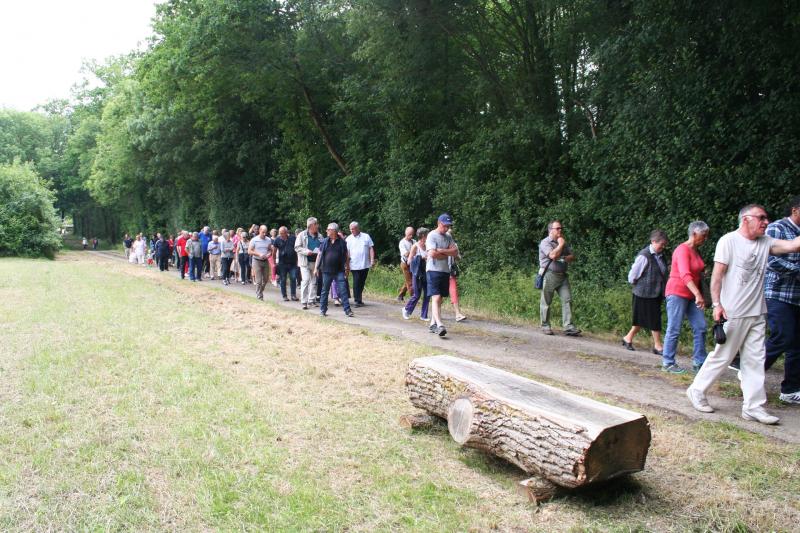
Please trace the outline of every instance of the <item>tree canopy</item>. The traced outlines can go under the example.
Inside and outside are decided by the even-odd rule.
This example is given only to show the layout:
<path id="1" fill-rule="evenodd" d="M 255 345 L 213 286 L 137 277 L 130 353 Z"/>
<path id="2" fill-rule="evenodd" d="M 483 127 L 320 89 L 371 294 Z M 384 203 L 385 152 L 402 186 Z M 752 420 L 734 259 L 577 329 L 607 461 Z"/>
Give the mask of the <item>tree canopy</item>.
<path id="1" fill-rule="evenodd" d="M 308 215 L 344 223 L 357 219 L 373 237 L 383 258 L 390 258 L 405 226 L 433 225 L 439 212 L 451 213 L 467 267 L 492 270 L 530 265 L 547 221 L 559 217 L 580 259 L 576 270 L 599 283 L 615 280 L 655 226 L 666 230 L 674 244 L 683 239 L 688 222 L 699 218 L 711 224 L 714 239 L 734 227 L 736 210 L 745 203 L 760 202 L 776 211 L 796 191 L 800 140 L 800 57 L 796 52 L 800 13 L 797 1 L 696 3 L 689 0 L 450 0 L 310 0 L 270 1 L 171 0 L 159 5 L 148 50 L 88 67 L 103 82 L 99 88 L 79 87 L 73 102 L 44 112 L 48 126 L 19 131 L 13 154 L 0 145 L 0 156 L 32 160 L 56 189 L 59 210 L 73 214 L 79 231 L 113 237 L 124 231 L 246 225 L 255 222 L 300 226 Z M 0 144 L 10 135 L 0 116 Z"/>

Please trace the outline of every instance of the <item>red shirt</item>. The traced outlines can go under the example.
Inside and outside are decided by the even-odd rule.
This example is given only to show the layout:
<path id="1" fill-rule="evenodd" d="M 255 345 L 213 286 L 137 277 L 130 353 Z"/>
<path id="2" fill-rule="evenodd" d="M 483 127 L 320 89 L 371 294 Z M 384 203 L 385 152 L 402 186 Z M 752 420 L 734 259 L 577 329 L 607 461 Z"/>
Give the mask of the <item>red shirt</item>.
<path id="1" fill-rule="evenodd" d="M 183 237 L 179 237 L 176 242 L 178 252 L 179 256 L 184 257 L 188 257 L 188 253 L 186 250 L 186 245 L 187 239 Z"/>
<path id="2" fill-rule="evenodd" d="M 674 251 L 672 257 L 671 269 L 665 292 L 665 296 L 675 295 L 688 299 L 694 299 L 693 293 L 688 289 L 687 284 L 689 281 L 693 281 L 699 290 L 702 273 L 705 267 L 703 260 L 697 251 L 682 243 Z"/>

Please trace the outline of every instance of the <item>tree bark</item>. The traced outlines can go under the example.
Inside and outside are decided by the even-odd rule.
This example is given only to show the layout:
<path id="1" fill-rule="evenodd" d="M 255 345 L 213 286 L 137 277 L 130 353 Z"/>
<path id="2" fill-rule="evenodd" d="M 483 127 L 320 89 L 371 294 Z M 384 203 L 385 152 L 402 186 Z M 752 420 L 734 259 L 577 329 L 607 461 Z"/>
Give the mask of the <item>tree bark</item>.
<path id="1" fill-rule="evenodd" d="M 447 418 L 449 431 L 453 438 L 462 445 L 486 451 L 511 462 L 530 474 L 542 477 L 558 485 L 572 488 L 643 470 L 651 438 L 649 423 L 642 415 L 585 398 L 488 366 L 449 356 L 417 358 L 409 366 L 406 377 L 406 387 L 412 404 L 436 416 Z"/>
<path id="2" fill-rule="evenodd" d="M 327 130 L 316 108 L 309 89 L 305 84 L 301 82 L 301 88 L 308 107 L 309 116 L 322 137 L 324 143 L 329 153 L 339 167 L 345 175 L 349 175 L 350 172 L 344 159 L 335 147 Z"/>

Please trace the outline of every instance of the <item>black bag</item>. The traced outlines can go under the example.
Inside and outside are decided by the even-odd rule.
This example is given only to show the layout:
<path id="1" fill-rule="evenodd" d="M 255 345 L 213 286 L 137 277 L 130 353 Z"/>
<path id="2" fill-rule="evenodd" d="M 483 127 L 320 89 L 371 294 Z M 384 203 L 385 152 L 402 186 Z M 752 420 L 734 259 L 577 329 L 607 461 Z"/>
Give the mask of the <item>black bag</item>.
<path id="1" fill-rule="evenodd" d="M 450 267 L 450 276 L 456 278 L 459 276 L 459 269 L 458 265 L 454 262 L 453 262 Z"/>
<path id="2" fill-rule="evenodd" d="M 547 265 L 541 275 L 537 273 L 535 280 L 535 288 L 540 290 L 543 289 L 544 277 L 544 276 L 549 268 L 553 261 L 551 259 L 550 261 Z"/>
<path id="3" fill-rule="evenodd" d="M 727 339 L 724 329 L 725 318 L 720 318 L 720 320 L 716 321 L 712 329 L 714 337 L 716 343 L 720 345 L 725 344 Z"/>

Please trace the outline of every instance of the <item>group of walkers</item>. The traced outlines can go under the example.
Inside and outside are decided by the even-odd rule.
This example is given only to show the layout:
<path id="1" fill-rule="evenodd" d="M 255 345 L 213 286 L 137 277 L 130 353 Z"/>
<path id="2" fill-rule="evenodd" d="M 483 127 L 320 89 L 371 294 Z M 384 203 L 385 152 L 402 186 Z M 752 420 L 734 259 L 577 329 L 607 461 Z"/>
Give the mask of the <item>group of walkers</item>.
<path id="1" fill-rule="evenodd" d="M 694 221 L 688 225 L 688 239 L 673 250 L 670 269 L 664 256 L 667 236 L 658 229 L 650 233 L 650 244 L 638 253 L 628 275 L 633 294 L 632 328 L 622 339 L 622 346 L 634 351 L 633 337 L 641 328 L 650 329 L 653 339 L 653 352 L 662 356 L 662 369 L 666 372 L 680 374 L 686 372 L 675 360 L 681 325 L 687 319 L 693 334 L 692 370 L 696 375 L 686 393 L 693 407 L 702 412 L 714 412 L 706 398 L 706 393 L 728 367 L 737 370 L 743 395 L 742 418 L 773 425 L 780 420 L 766 411 L 765 371 L 784 353 L 784 373 L 779 400 L 788 404 L 800 404 L 800 196 L 795 196 L 787 207 L 786 217 L 770 224 L 765 207 L 751 203 L 739 210 L 739 228 L 722 236 L 717 243 L 710 283 L 706 283 L 706 266 L 698 250 L 709 237 L 710 228 L 704 221 Z M 713 352 L 706 353 L 707 320 L 704 311 L 710 305 L 713 311 L 715 346 Z M 661 301 L 666 300 L 667 324 L 663 345 L 661 338 Z"/>
<path id="2" fill-rule="evenodd" d="M 695 409 L 712 413 L 705 394 L 729 364 L 738 368 L 744 398 L 742 417 L 767 424 L 778 423 L 778 418 L 766 412 L 765 372 L 781 354 L 786 354 L 780 401 L 800 405 L 800 195 L 791 201 L 786 217 L 770 225 L 764 206 L 749 204 L 739 211 L 739 228 L 721 237 L 717 244 L 710 284 L 706 281 L 706 266 L 698 250 L 709 238 L 710 228 L 703 220 L 689 223 L 687 239 L 675 248 L 670 261 L 665 256 L 668 237 L 661 229 L 650 232 L 650 243 L 638 252 L 627 277 L 632 287 L 632 327 L 622 339 L 622 345 L 633 352 L 635 335 L 643 328 L 651 331 L 654 353 L 662 357 L 662 371 L 678 375 L 687 371 L 676 362 L 679 333 L 685 319 L 693 332 L 692 370 L 696 375 L 686 394 Z M 181 231 L 177 238 L 156 234 L 149 241 L 142 234 L 124 240 L 126 257 L 133 263 L 157 262 L 162 271 L 175 264 L 184 280 L 221 279 L 223 283 L 254 284 L 257 299 L 262 299 L 267 282 L 279 287 L 283 301 L 298 301 L 304 310 L 318 305 L 320 315 L 326 317 L 331 299 L 349 317 L 354 316 L 350 302 L 352 278 L 352 307 L 363 307 L 363 292 L 370 268 L 376 264 L 374 243 L 357 222 L 350 223 L 347 237 L 335 221 L 328 224 L 323 235 L 316 217 L 307 219 L 305 228 L 292 232 L 285 226 L 269 231 L 265 225 L 245 229 L 212 231 L 207 226 L 198 232 Z M 453 217 L 442 213 L 434 229 L 408 227 L 398 245 L 403 281 L 397 295 L 403 319 L 410 320 L 419 303 L 419 318 L 427 322 L 430 333 L 446 336 L 441 309 L 443 298 L 451 298 L 457 322 L 465 319 L 458 305 L 458 264 L 461 254 L 452 234 Z M 547 224 L 547 236 L 538 244 L 541 328 L 544 334 L 553 335 L 549 311 L 555 294 L 561 299 L 563 334 L 573 337 L 582 334 L 573 322 L 568 267 L 576 259 L 559 219 Z M 712 353 L 706 353 L 706 309 L 710 302 L 713 312 L 716 345 Z M 666 301 L 667 327 L 662 344 L 662 301 Z M 765 342 L 767 324 L 771 335 Z"/>
<path id="3" fill-rule="evenodd" d="M 347 237 L 335 221 L 330 223 L 322 234 L 317 218 L 311 217 L 306 220 L 306 229 L 292 232 L 285 226 L 269 231 L 265 225 L 229 230 L 212 230 L 207 226 L 196 232 L 180 231 L 177 237 L 157 233 L 149 239 L 141 233 L 133 238 L 126 234 L 123 241 L 126 258 L 137 265 L 158 264 L 160 270 L 165 271 L 172 266 L 178 268 L 181 278 L 195 282 L 220 279 L 225 286 L 231 283 L 254 284 L 257 299 L 263 300 L 266 283 L 279 287 L 283 301 L 298 301 L 304 310 L 318 306 L 321 317 L 327 315 L 330 301 L 341 307 L 348 317 L 355 316 L 352 307 L 364 307 L 363 294 L 369 271 L 376 263 L 374 243 L 368 233 L 362 232 L 358 221 L 350 223 Z M 459 251 L 451 233 L 452 218 L 445 213 L 437 219 L 437 227 L 433 230 L 408 228 L 399 246 L 405 279 L 397 298 L 403 304 L 402 317 L 409 320 L 421 300 L 420 318 L 429 322 L 429 331 L 443 337 L 447 332 L 441 318 L 442 299 L 450 296 L 459 322 L 465 319 L 458 306 L 457 285 Z M 405 294 L 411 294 L 406 303 Z"/>

